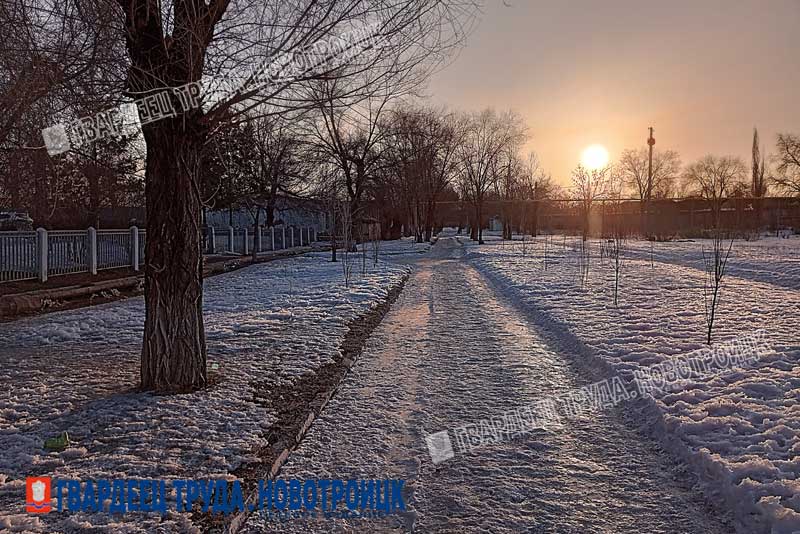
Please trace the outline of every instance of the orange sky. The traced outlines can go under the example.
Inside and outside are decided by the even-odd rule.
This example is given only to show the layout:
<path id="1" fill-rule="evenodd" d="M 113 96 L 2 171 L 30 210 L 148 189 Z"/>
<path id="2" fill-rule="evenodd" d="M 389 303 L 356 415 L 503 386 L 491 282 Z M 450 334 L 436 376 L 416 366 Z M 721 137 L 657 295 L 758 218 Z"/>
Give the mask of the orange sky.
<path id="1" fill-rule="evenodd" d="M 672 0 L 660 3 L 623 0 L 506 0 L 507 8 L 498 0 L 487 0 L 482 20 L 459 57 L 431 81 L 428 91 L 436 102 L 462 109 L 477 109 L 489 106 L 518 109 L 526 119 L 532 136 L 529 144 L 558 183 L 569 184 L 569 173 L 579 161 L 581 151 L 590 144 L 603 143 L 614 160 L 623 148 L 645 146 L 648 126 L 654 126 L 657 148 L 677 149 L 686 164 L 708 153 L 739 155 L 749 162 L 753 126 L 757 126 L 768 153 L 773 150 L 776 132 L 800 132 L 800 0 Z"/>

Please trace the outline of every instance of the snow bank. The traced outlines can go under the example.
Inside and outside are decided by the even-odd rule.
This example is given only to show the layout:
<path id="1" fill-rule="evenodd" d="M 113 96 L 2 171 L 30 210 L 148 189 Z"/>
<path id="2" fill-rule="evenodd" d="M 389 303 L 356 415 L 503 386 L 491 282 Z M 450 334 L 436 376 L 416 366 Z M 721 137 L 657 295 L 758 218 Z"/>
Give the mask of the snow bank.
<path id="1" fill-rule="evenodd" d="M 763 328 L 773 352 L 750 368 L 700 379 L 657 397 L 642 413 L 650 416 L 654 431 L 668 447 L 685 458 L 700 473 L 710 498 L 725 500 L 736 511 L 741 532 L 789 533 L 800 529 L 800 342 L 797 324 L 800 301 L 797 276 L 784 272 L 776 284 L 730 275 L 724 281 L 714 337 L 719 343 Z M 630 255 L 623 264 L 619 307 L 613 305 L 613 267 L 601 261 L 594 242 L 588 279 L 581 284 L 577 253 L 559 235 L 549 244 L 546 270 L 543 239 L 527 245 L 525 256 L 520 243 L 502 245 L 490 236 L 485 247 L 469 246 L 469 257 L 475 266 L 514 297 L 534 318 L 549 325 L 568 347 L 600 360 L 609 371 L 627 375 L 641 367 L 656 364 L 671 356 L 687 353 L 704 347 L 703 272 L 676 253 L 669 261 L 654 261 Z M 744 264 L 750 273 L 771 271 L 771 261 L 731 255 L 730 273 L 742 274 Z"/>

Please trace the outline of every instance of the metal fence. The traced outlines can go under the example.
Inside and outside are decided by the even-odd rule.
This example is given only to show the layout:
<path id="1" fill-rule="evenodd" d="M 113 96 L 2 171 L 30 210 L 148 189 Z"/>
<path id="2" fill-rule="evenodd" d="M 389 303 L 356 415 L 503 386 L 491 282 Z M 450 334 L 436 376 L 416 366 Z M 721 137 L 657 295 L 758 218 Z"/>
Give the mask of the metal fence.
<path id="1" fill-rule="evenodd" d="M 47 258 L 48 274 L 55 275 L 83 272 L 88 271 L 88 231 L 52 231 L 47 233 Z"/>
<path id="2" fill-rule="evenodd" d="M 284 249 L 311 244 L 316 238 L 316 230 L 312 227 L 304 227 L 280 226 L 278 227 L 261 227 L 254 230 L 253 228 L 211 227 L 205 228 L 203 232 L 203 248 L 206 254 L 227 254 L 244 255 Z"/>
<path id="3" fill-rule="evenodd" d="M 139 264 L 144 264 L 145 253 L 146 235 L 146 230 L 142 229 L 139 229 L 139 234 L 138 243 L 139 249 L 138 260 Z"/>
<path id="4" fill-rule="evenodd" d="M 99 270 L 130 267 L 137 271 L 144 262 L 146 234 L 145 230 L 134 227 L 127 230 L 96 230 L 92 229 L 72 231 L 0 232 L 0 282 L 36 279 L 44 281 L 50 276 L 86 272 L 94 274 Z M 228 228 L 220 229 L 206 228 L 203 233 L 203 244 L 205 253 L 243 255 L 283 249 L 310 244 L 316 237 L 315 228 L 286 227 L 262 228 L 255 233 L 249 228 Z"/>
<path id="5" fill-rule="evenodd" d="M 35 232 L 0 232 L 0 282 L 34 279 L 46 281 L 49 276 L 86 272 L 94 274 L 99 270 L 128 267 L 137 270 L 143 261 L 146 231 L 133 227 L 128 230 L 107 230 L 97 231 L 93 229 L 73 231 L 47 231 L 40 229 Z"/>
<path id="6" fill-rule="evenodd" d="M 37 248 L 37 236 L 36 232 L 13 231 L 0 233 L 0 282 L 23 280 L 36 278 L 38 270 L 38 264 L 36 252 Z"/>
<path id="7" fill-rule="evenodd" d="M 132 236 L 130 231 L 120 230 L 102 230 L 97 232 L 97 269 L 103 269 L 118 268 L 132 265 Z"/>

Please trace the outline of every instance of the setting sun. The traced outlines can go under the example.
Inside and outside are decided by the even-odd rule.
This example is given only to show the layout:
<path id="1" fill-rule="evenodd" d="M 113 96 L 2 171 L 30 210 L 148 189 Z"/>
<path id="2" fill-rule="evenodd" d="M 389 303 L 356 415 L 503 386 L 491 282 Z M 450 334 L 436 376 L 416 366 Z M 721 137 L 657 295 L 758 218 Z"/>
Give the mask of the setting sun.
<path id="1" fill-rule="evenodd" d="M 598 144 L 587 147 L 582 153 L 581 158 L 581 162 L 583 166 L 590 170 L 600 169 L 606 166 L 609 161 L 609 154 L 605 147 Z"/>

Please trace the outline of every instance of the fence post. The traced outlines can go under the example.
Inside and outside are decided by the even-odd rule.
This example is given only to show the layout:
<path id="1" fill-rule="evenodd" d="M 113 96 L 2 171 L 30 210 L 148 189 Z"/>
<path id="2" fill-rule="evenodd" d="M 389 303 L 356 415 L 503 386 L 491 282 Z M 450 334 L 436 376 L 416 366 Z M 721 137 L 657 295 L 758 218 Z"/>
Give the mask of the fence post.
<path id="1" fill-rule="evenodd" d="M 88 270 L 91 275 L 97 275 L 98 260 L 97 255 L 97 230 L 93 227 L 89 227 L 87 231 L 88 250 L 87 251 L 87 264 Z"/>
<path id="2" fill-rule="evenodd" d="M 48 277 L 48 238 L 47 231 L 43 228 L 37 228 L 37 248 L 38 270 L 38 277 L 40 282 L 46 282 Z"/>
<path id="3" fill-rule="evenodd" d="M 282 227 L 282 248 L 284 249 L 288 248 L 286 246 L 286 228 L 284 224 Z"/>
<path id="4" fill-rule="evenodd" d="M 231 226 L 229 226 L 228 231 L 228 248 L 227 252 L 234 252 L 234 228 Z"/>
<path id="5" fill-rule="evenodd" d="M 255 239 L 256 239 L 254 246 L 256 254 L 262 252 L 262 228 L 259 224 L 259 226 L 257 226 Z"/>
<path id="6" fill-rule="evenodd" d="M 317 240 L 317 232 L 316 228 L 313 228 L 313 238 L 312 242 L 316 242 Z"/>
<path id="7" fill-rule="evenodd" d="M 271 228 L 271 250 L 274 251 L 275 249 L 275 229 L 273 225 Z"/>
<path id="8" fill-rule="evenodd" d="M 291 247 L 293 248 L 295 246 L 294 237 L 294 226 L 290 227 L 291 239 Z"/>
<path id="9" fill-rule="evenodd" d="M 216 229 L 212 226 L 208 228 L 207 236 L 208 234 L 209 243 L 208 250 L 209 254 L 215 254 L 216 250 L 215 230 Z"/>
<path id="10" fill-rule="evenodd" d="M 248 232 L 247 227 L 243 227 L 243 253 L 245 256 L 249 253 Z"/>
<path id="11" fill-rule="evenodd" d="M 138 273 L 140 264 L 139 251 L 139 230 L 137 226 L 130 226 L 130 234 L 131 252 L 130 256 L 131 260 L 131 268 Z"/>

